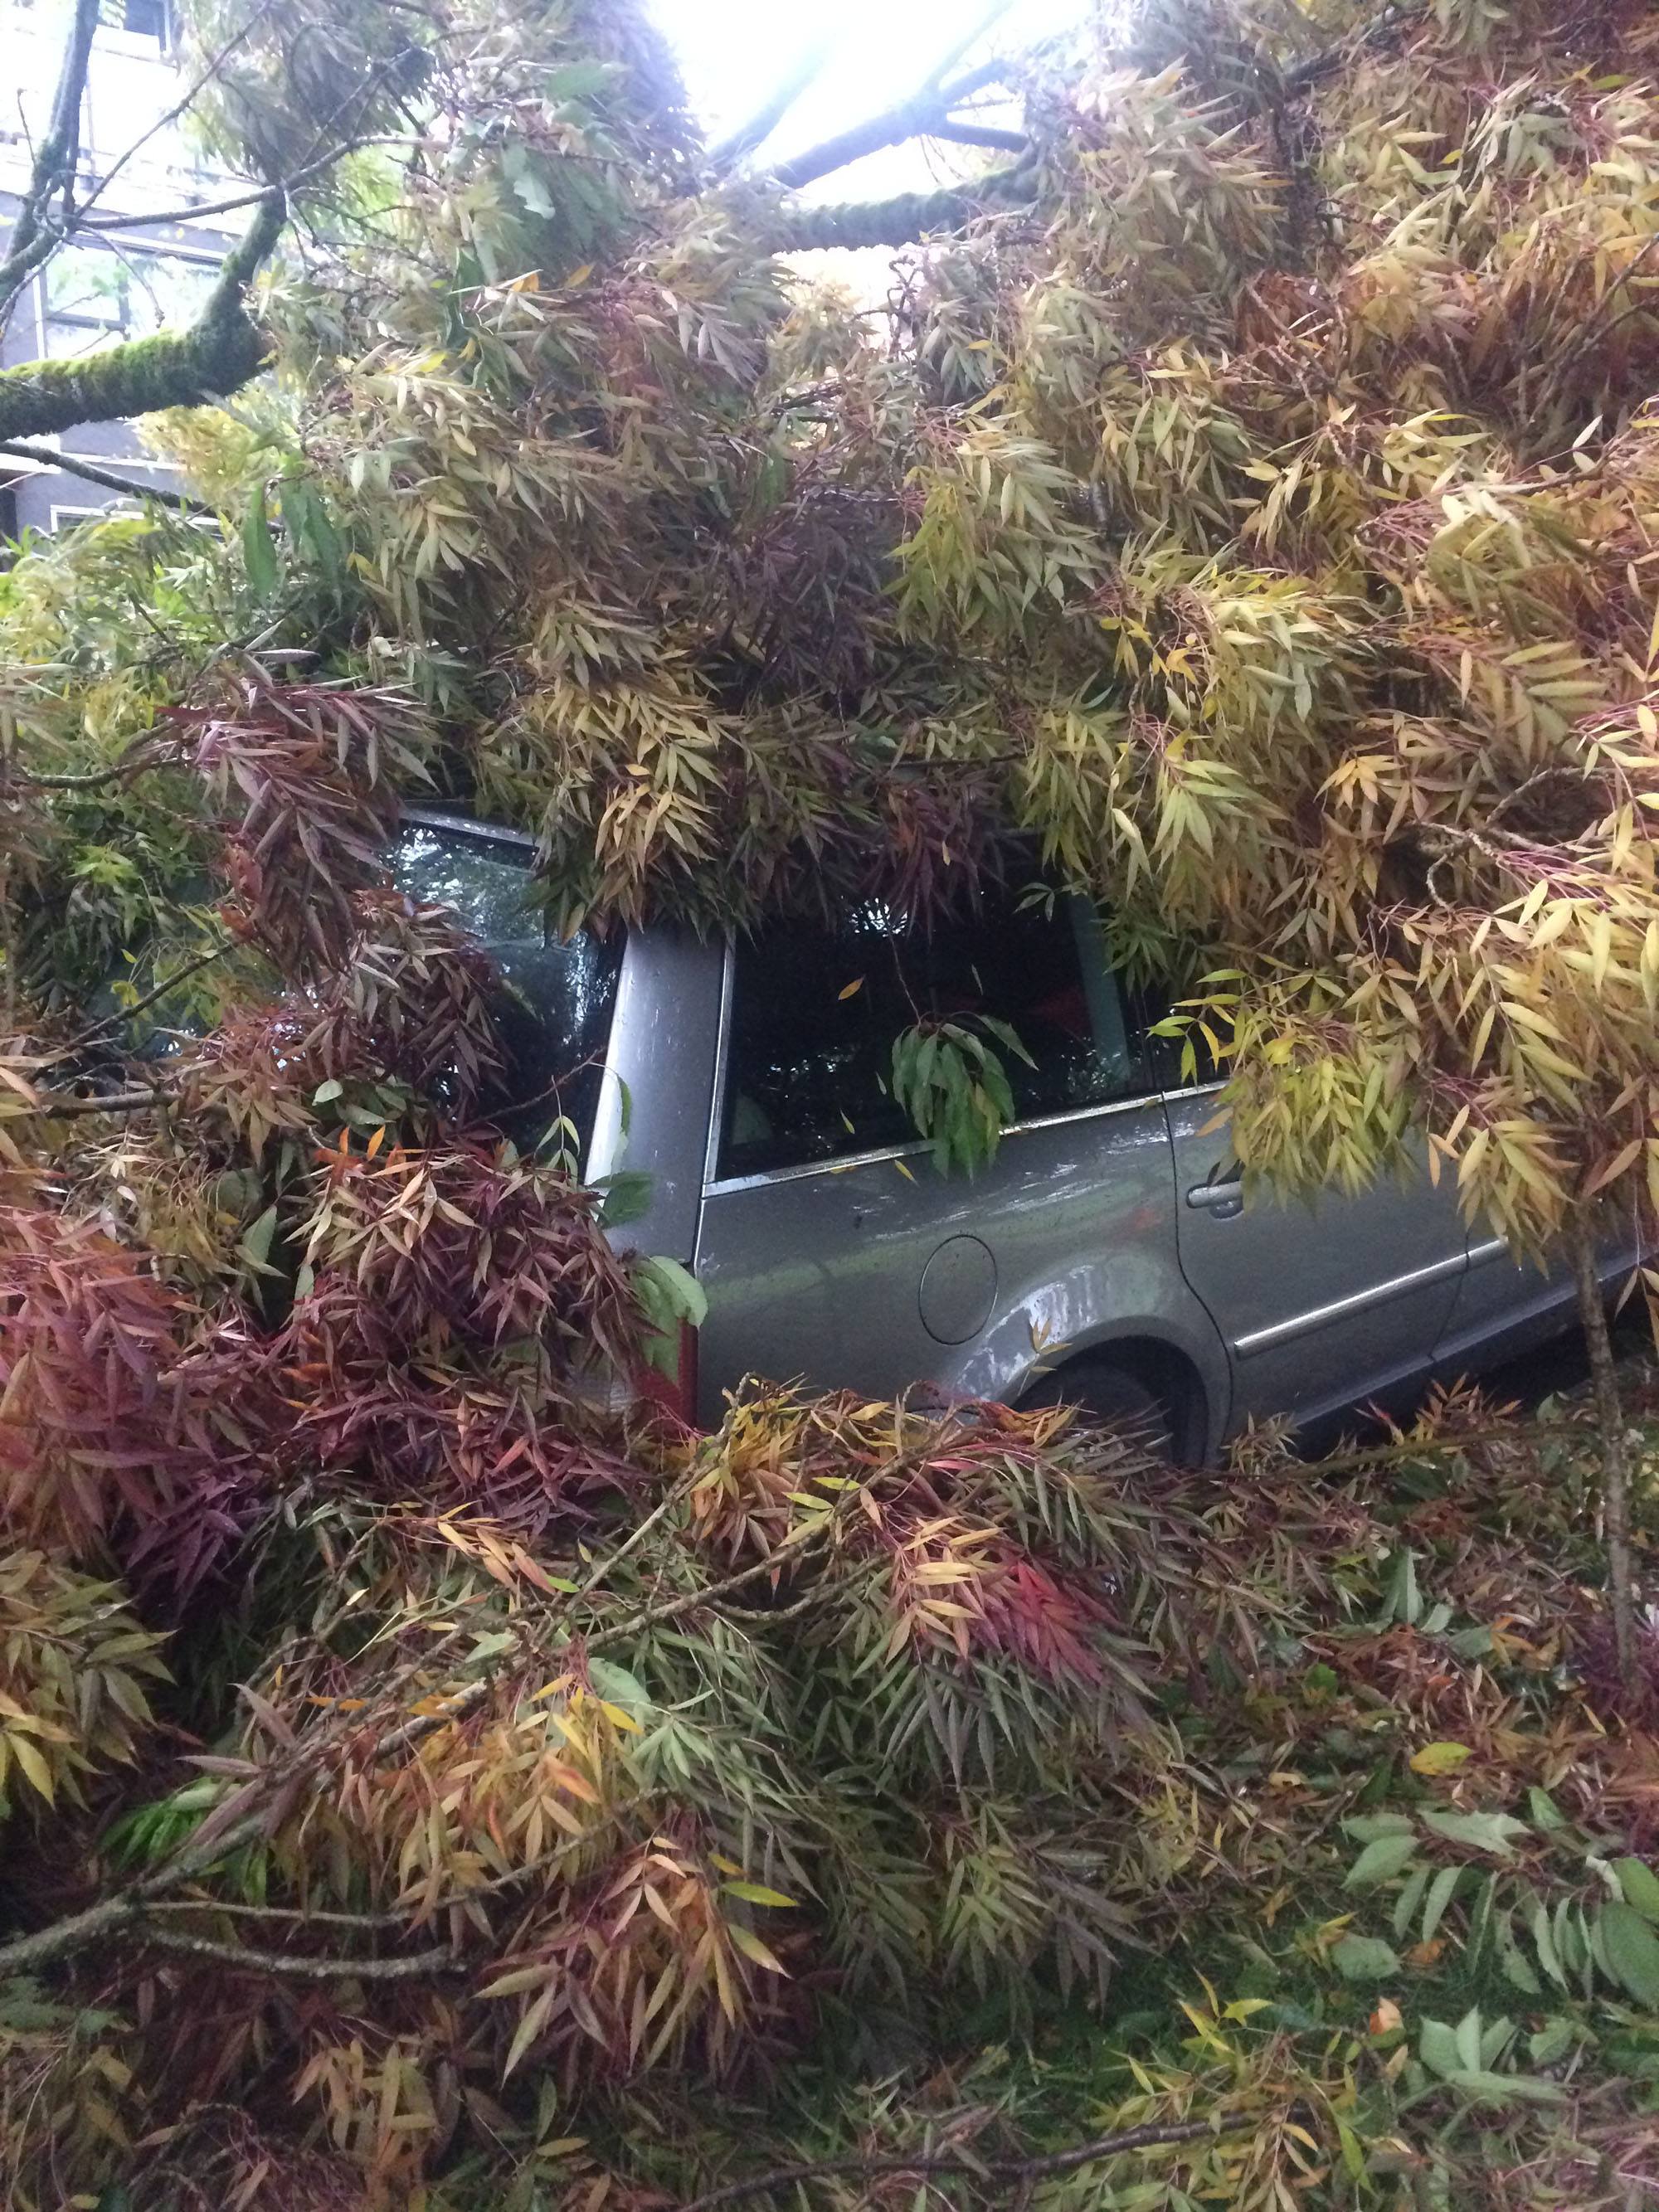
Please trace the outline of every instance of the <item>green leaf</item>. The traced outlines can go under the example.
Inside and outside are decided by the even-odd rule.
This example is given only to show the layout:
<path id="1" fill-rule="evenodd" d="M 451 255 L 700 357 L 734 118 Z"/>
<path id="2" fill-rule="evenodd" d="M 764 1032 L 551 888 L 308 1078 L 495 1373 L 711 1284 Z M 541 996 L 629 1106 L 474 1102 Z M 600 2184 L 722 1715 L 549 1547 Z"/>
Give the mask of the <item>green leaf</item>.
<path id="1" fill-rule="evenodd" d="M 1425 2020 L 1419 2031 L 1419 2057 L 1427 2070 L 1443 2079 L 1462 2066 L 1456 2033 L 1449 2025 L 1437 2021 Z"/>
<path id="2" fill-rule="evenodd" d="M 1436 1872 L 1430 1888 L 1420 1929 L 1420 1940 L 1425 1942 L 1431 1941 L 1442 1918 L 1454 1895 L 1463 1869 L 1459 1868 L 1442 1868 Z"/>
<path id="3" fill-rule="evenodd" d="M 273 1204 L 264 1210 L 245 1232 L 239 1244 L 239 1256 L 257 1273 L 270 1274 L 276 1273 L 269 1264 L 269 1255 L 277 1224 L 278 1215 L 276 1205 Z"/>
<path id="4" fill-rule="evenodd" d="M 1547 1791 L 1536 1785 L 1528 1788 L 1528 1796 L 1529 1809 L 1534 1824 L 1542 1832 L 1549 1832 L 1565 1828 L 1570 1824 Z"/>
<path id="5" fill-rule="evenodd" d="M 1659 1938 L 1638 1911 L 1622 1900 L 1608 1900 L 1598 1915 L 1597 1929 L 1607 1961 L 1614 1978 L 1643 2005 L 1659 2010 Z"/>
<path id="6" fill-rule="evenodd" d="M 1382 1835 L 1367 1844 L 1344 1879 L 1344 1889 L 1361 1889 L 1379 1885 L 1401 1871 L 1417 1851 L 1416 1833 Z"/>
<path id="7" fill-rule="evenodd" d="M 1346 1833 L 1357 1840 L 1367 1843 L 1382 1837 L 1415 1834 L 1415 1824 L 1408 1815 L 1395 1812 L 1381 1812 L 1349 1818 L 1342 1823 Z"/>
<path id="8" fill-rule="evenodd" d="M 616 1662 L 595 1656 L 587 1660 L 587 1673 L 593 1687 L 600 1698 L 637 1717 L 651 1709 L 653 1700 L 645 1686 L 633 1673 Z"/>
<path id="9" fill-rule="evenodd" d="M 1650 1922 L 1659 1922 L 1659 1880 L 1644 1863 L 1634 1857 L 1623 1857 L 1613 1863 L 1613 1869 L 1619 1879 L 1623 1901 Z"/>
<path id="10" fill-rule="evenodd" d="M 1556 2063 L 1573 2048 L 1578 2039 L 1579 2031 L 1573 2021 L 1553 2015 L 1528 2038 L 1528 2053 L 1534 2066 L 1547 2067 Z"/>
<path id="11" fill-rule="evenodd" d="M 1360 1982 L 1382 1980 L 1399 1972 L 1401 1961 L 1392 1946 L 1381 1939 L 1349 1933 L 1344 1936 L 1331 1951 L 1332 1962 L 1346 1979 Z"/>
<path id="12" fill-rule="evenodd" d="M 1476 2102 L 1504 2104 L 1517 2100 L 1543 2104 L 1559 2104 L 1566 2101 L 1566 2092 L 1556 2083 L 1519 2075 L 1503 2075 L 1480 2069 L 1459 2069 L 1445 2075 L 1448 2084 Z"/>
<path id="13" fill-rule="evenodd" d="M 1405 1940 L 1411 1928 L 1432 1871 L 1427 1865 L 1419 1865 L 1408 1877 L 1396 1900 L 1392 1917 L 1393 1933 L 1397 1939 Z"/>
<path id="14" fill-rule="evenodd" d="M 655 1178 L 649 1171 L 640 1170 L 621 1170 L 602 1180 L 595 1186 L 603 1195 L 599 1220 L 605 1229 L 615 1229 L 639 1221 L 651 1207 Z"/>
<path id="15" fill-rule="evenodd" d="M 337 1079 L 329 1079 L 319 1085 L 313 1093 L 311 1102 L 313 1106 L 326 1104 L 338 1098 L 343 1094 L 343 1084 Z"/>
<path id="16" fill-rule="evenodd" d="M 721 1886 L 723 1893 L 748 1903 L 775 1909 L 795 1909 L 798 1901 L 774 1889 L 746 1881 L 728 1881 Z"/>
<path id="17" fill-rule="evenodd" d="M 1528 1824 L 1502 1813 L 1461 1813 L 1435 1809 L 1424 1812 L 1421 1817 L 1425 1825 L 1448 1840 L 1508 1858 L 1513 1856 L 1513 1839 L 1530 1833 Z"/>
<path id="18" fill-rule="evenodd" d="M 242 528 L 241 541 L 245 568 L 249 586 L 258 599 L 267 599 L 276 592 L 280 578 L 280 566 L 268 519 L 266 488 L 262 484 L 254 490 Z"/>

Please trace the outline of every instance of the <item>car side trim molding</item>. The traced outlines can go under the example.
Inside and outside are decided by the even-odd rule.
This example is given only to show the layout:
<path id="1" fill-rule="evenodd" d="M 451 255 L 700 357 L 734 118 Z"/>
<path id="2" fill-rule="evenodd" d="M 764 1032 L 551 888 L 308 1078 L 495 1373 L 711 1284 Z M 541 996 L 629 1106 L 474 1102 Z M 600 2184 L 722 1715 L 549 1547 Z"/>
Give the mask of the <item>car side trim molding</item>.
<path id="1" fill-rule="evenodd" d="M 1466 1252 L 1461 1249 L 1442 1260 L 1289 1318 L 1261 1330 L 1251 1332 L 1234 1340 L 1231 1348 L 1236 1356 L 1244 1358 L 1285 1342 L 1300 1335 L 1463 1272 L 1468 1263 Z"/>

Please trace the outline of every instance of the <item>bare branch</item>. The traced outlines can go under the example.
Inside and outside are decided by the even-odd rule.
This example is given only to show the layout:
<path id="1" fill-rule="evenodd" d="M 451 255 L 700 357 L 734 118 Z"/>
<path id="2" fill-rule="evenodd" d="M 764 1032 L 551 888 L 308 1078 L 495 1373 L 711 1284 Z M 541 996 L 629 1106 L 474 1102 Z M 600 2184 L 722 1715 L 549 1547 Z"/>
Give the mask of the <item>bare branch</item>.
<path id="1" fill-rule="evenodd" d="M 459 1969 L 463 1963 L 447 1945 L 391 1959 L 353 1960 L 258 1950 L 167 1929 L 141 1924 L 129 1931 L 130 1939 L 147 1947 L 204 1959 L 240 1971 L 294 1979 L 332 1981 L 348 1978 L 366 1981 L 405 1980 Z"/>
<path id="2" fill-rule="evenodd" d="M 106 1114 L 119 1115 L 160 1109 L 171 1103 L 169 1094 L 158 1088 L 144 1088 L 102 1094 L 58 1096 L 41 1092 L 36 1112 L 43 1118 L 53 1119 Z"/>
<path id="3" fill-rule="evenodd" d="M 137 498 L 147 498 L 175 512 L 209 514 L 213 510 L 185 495 L 118 474 L 85 460 L 66 455 L 52 447 L 33 446 L 25 441 L 0 440 L 0 453 L 35 463 L 41 467 L 72 475 L 110 490 Z"/>
<path id="4" fill-rule="evenodd" d="M 177 101 L 163 113 L 119 155 L 77 212 L 77 222 L 85 227 L 89 213 L 128 163 L 149 143 L 184 115 L 202 91 L 212 82 L 239 46 L 245 43 L 273 5 L 275 0 L 262 0 L 262 4 L 212 58 Z M 240 204 L 251 204 L 257 193 Z"/>
<path id="5" fill-rule="evenodd" d="M 1009 9 L 1012 0 L 986 0 L 976 15 L 939 57 L 920 88 L 921 93 L 939 95 L 942 81 L 964 54 L 968 53 Z"/>
<path id="6" fill-rule="evenodd" d="M 969 31 L 954 41 L 921 86 L 902 100 L 779 166 L 774 173 L 779 182 L 793 191 L 885 148 L 914 137 L 939 135 L 931 126 L 946 119 L 950 109 L 973 91 L 1004 75 L 1008 64 L 1000 59 L 987 59 L 947 84 L 941 82 L 952 66 L 1006 9 L 1007 0 L 994 0 L 981 10 Z"/>
<path id="7" fill-rule="evenodd" d="M 763 143 L 820 72 L 826 59 L 844 34 L 838 27 L 823 31 L 806 49 L 757 110 L 733 131 L 710 149 L 709 161 L 717 173 L 730 170 L 744 155 Z"/>
<path id="8" fill-rule="evenodd" d="M 62 228 L 50 222 L 49 213 L 53 198 L 62 195 L 68 215 L 79 149 L 79 123 L 94 37 L 99 23 L 99 0 L 76 0 L 48 129 L 35 152 L 30 184 L 12 229 L 7 257 L 0 264 L 0 328 L 4 325 L 20 294 L 37 268 L 52 254 L 61 239 Z"/>

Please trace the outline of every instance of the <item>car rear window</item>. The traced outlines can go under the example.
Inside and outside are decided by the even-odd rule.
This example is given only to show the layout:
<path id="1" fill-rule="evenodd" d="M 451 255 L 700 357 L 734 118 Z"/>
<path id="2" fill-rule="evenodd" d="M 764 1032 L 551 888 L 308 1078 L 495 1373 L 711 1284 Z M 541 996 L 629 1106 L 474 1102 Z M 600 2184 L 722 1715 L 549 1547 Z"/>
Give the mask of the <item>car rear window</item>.
<path id="1" fill-rule="evenodd" d="M 623 942 L 620 930 L 604 939 L 585 931 L 563 942 L 551 935 L 532 898 L 529 850 L 482 832 L 410 824 L 401 833 L 388 859 L 394 880 L 410 897 L 453 908 L 462 927 L 489 953 L 504 982 L 495 1012 L 511 1071 L 506 1092 L 488 1103 L 489 1113 L 524 1150 L 537 1143 L 562 1115 L 579 1132 L 578 1154 L 585 1157 L 592 1134 L 618 986 Z"/>
<path id="2" fill-rule="evenodd" d="M 1001 1052 L 1019 1121 L 1109 1103 L 1152 1089 L 1141 1044 L 1105 955 L 1098 918 L 1085 902 L 1069 898 L 1031 905 L 1006 892 L 989 899 L 975 916 L 939 922 L 929 931 L 908 928 L 876 902 L 849 914 L 838 927 L 772 930 L 738 947 L 719 1172 L 726 1176 L 768 1172 L 910 1142 L 916 1133 L 890 1091 L 895 1038 L 923 1017 L 988 1015 L 1011 1024 L 1036 1065 Z"/>

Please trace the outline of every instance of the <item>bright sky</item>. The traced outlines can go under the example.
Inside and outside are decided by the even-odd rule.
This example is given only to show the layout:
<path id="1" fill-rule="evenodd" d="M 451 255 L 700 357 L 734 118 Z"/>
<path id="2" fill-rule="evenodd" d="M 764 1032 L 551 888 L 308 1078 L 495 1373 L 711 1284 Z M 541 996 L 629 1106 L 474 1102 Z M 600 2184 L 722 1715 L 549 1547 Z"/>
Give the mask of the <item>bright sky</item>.
<path id="1" fill-rule="evenodd" d="M 766 150 L 769 158 L 781 160 L 892 104 L 921 82 L 977 11 L 976 0 L 796 0 L 793 6 L 774 0 L 648 0 L 657 20 L 678 52 L 692 105 L 713 137 L 742 123 L 827 27 L 838 31 L 837 42 L 812 86 L 780 125 Z M 994 34 L 1001 46 L 1022 46 L 1081 17 L 1091 0 L 1013 0 Z M 926 187 L 927 174 L 913 149 L 905 158 L 907 174 L 894 173 L 896 155 L 877 158 L 857 175 L 844 171 L 831 187 L 835 194 Z"/>

